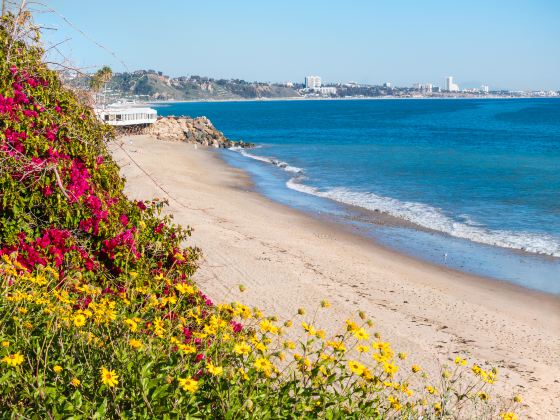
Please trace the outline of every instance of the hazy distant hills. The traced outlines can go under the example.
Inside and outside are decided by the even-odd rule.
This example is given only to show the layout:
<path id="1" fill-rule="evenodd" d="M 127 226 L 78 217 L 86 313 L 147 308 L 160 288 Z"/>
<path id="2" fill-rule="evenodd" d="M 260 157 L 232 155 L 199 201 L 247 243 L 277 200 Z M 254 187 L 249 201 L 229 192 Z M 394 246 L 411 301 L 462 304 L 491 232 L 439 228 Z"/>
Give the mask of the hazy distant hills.
<path id="1" fill-rule="evenodd" d="M 223 79 L 218 80 L 206 77 L 194 76 L 172 78 L 154 70 L 141 70 L 132 72 L 115 73 L 107 85 L 106 94 L 110 99 L 174 100 L 205 99 L 242 99 L 300 97 L 295 88 L 273 84 L 254 82 L 248 82 L 236 79 L 227 80 Z M 86 86 L 90 76 L 81 76 L 70 81 L 71 85 Z"/>

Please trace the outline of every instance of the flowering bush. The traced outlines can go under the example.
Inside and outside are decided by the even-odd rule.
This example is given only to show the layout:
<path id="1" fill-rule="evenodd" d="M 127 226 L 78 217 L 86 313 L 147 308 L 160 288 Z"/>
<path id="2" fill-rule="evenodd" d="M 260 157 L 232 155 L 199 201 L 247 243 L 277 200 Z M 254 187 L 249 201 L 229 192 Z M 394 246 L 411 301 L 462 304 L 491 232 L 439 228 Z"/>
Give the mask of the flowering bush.
<path id="1" fill-rule="evenodd" d="M 41 61 L 41 49 L 13 37 L 13 18 L 7 17 L 0 26 L 0 259 L 0 410 L 5 416 L 42 418 L 75 417 L 99 417 L 336 418 L 435 418 L 464 416 L 516 419 L 509 406 L 520 402 L 519 397 L 507 404 L 488 403 L 490 385 L 497 380 L 497 372 L 457 358 L 452 366 L 444 368 L 440 378 L 430 379 L 417 364 L 405 367 L 407 355 L 396 352 L 374 332 L 364 314 L 346 323 L 337 334 L 319 330 L 303 309 L 282 323 L 240 303 L 214 305 L 191 280 L 200 251 L 182 245 L 191 233 L 159 215 L 164 202 L 133 202 L 123 195 L 123 181 L 105 145 L 113 131 L 97 121 L 91 109 L 80 104 Z M 323 301 L 321 311 L 329 307 Z"/>

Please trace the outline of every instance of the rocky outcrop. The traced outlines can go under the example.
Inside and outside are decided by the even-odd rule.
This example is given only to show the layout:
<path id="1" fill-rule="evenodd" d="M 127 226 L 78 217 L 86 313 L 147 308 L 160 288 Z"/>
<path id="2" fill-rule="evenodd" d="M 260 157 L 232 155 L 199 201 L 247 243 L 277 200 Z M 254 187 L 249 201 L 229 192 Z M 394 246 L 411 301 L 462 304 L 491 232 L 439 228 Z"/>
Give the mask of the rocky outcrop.
<path id="1" fill-rule="evenodd" d="M 226 138 L 223 134 L 215 128 L 208 118 L 204 117 L 193 118 L 189 117 L 160 117 L 155 123 L 146 129 L 145 133 L 153 136 L 158 139 L 172 141 L 180 141 L 218 148 L 227 148 L 235 146 L 242 147 L 252 147 L 252 144 L 241 141 L 233 141 Z"/>

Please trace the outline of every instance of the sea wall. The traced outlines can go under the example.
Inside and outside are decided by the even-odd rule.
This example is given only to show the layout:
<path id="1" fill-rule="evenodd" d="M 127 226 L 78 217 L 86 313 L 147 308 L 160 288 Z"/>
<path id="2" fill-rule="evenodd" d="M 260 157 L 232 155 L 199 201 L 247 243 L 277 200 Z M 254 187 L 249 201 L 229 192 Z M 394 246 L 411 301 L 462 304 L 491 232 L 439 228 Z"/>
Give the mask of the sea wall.
<path id="1" fill-rule="evenodd" d="M 208 118 L 204 117 L 190 118 L 192 117 L 177 117 L 172 116 L 168 117 L 161 117 L 152 125 L 145 129 L 145 133 L 153 136 L 160 140 L 175 141 L 181 141 L 193 144 L 218 148 L 228 148 L 233 146 L 244 147 L 252 147 L 252 144 L 241 141 L 234 141 L 227 138 L 220 131 L 216 129 Z"/>

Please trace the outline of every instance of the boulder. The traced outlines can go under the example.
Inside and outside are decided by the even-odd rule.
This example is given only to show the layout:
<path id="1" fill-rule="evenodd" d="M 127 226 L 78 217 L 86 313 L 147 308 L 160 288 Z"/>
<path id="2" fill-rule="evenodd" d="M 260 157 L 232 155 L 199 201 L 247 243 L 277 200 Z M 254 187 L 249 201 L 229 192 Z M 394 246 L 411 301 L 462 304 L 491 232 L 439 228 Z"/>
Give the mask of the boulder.
<path id="1" fill-rule="evenodd" d="M 216 129 L 208 118 L 204 117 L 193 118 L 189 117 L 160 117 L 154 124 L 146 128 L 144 133 L 152 135 L 158 139 L 170 141 L 182 141 L 194 144 L 199 144 L 205 146 L 211 146 L 217 148 L 228 148 L 233 146 L 252 147 L 252 144 L 241 142 L 235 142 L 228 139 L 221 132 Z"/>

